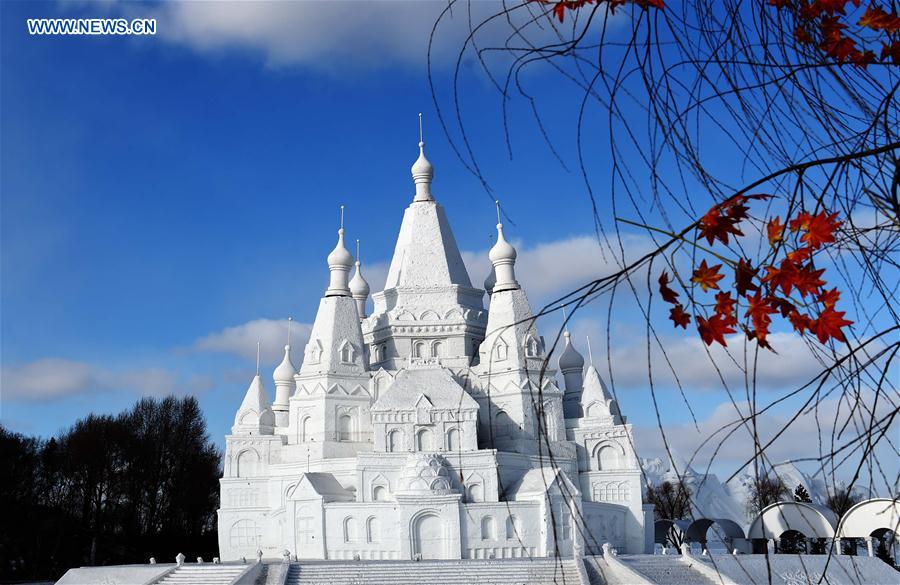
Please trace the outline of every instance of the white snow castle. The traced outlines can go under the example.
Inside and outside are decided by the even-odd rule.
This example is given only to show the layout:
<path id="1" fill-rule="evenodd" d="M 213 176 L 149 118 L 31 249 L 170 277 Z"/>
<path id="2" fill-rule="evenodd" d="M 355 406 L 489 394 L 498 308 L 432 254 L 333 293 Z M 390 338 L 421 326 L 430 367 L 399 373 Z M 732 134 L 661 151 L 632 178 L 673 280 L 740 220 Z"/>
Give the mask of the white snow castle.
<path id="1" fill-rule="evenodd" d="M 567 332 L 558 364 L 562 384 L 547 363 L 545 343 L 536 328 L 528 300 L 515 275 L 516 250 L 506 241 L 501 223 L 490 255 L 493 271 L 482 290 L 472 285 L 444 211 L 431 193 L 433 170 L 420 141 L 420 155 L 411 169 L 416 193 L 404 215 L 384 290 L 373 294 L 374 313 L 366 315 L 369 288 L 359 266 L 345 246 L 344 228 L 339 229 L 337 245 L 327 258 L 330 274 L 298 372 L 290 345 L 274 374 L 274 401 L 257 373 L 237 412 L 226 445 L 218 522 L 220 554 L 223 560 L 290 555 L 302 559 L 467 559 L 596 555 L 605 541 L 627 554 L 652 550 L 652 510 L 642 504 L 641 472 L 633 447 L 632 431 L 597 372 L 574 348 Z"/>

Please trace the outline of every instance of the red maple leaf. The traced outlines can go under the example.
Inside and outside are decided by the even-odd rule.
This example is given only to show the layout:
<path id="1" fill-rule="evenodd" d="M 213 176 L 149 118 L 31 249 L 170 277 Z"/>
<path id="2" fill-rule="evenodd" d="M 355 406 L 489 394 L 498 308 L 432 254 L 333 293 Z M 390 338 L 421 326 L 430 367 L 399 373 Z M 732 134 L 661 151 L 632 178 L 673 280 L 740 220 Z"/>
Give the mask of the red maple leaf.
<path id="1" fill-rule="evenodd" d="M 782 317 L 788 317 L 790 313 L 796 311 L 795 305 L 786 299 L 781 298 L 774 295 L 769 295 L 768 300 L 771 307 L 779 311 Z"/>
<path id="2" fill-rule="evenodd" d="M 708 266 L 705 258 L 698 268 L 694 270 L 691 282 L 698 284 L 705 293 L 711 289 L 719 289 L 718 281 L 725 277 L 723 274 L 719 274 L 719 270 L 722 265 L 718 264 L 711 267 Z"/>
<path id="3" fill-rule="evenodd" d="M 836 288 L 834 288 L 829 291 L 822 292 L 817 299 L 827 308 L 834 308 L 836 304 L 840 297 L 840 291 Z"/>
<path id="4" fill-rule="evenodd" d="M 715 309 L 715 314 L 721 317 L 727 324 L 732 325 L 737 324 L 737 319 L 735 314 L 736 300 L 732 298 L 730 292 L 723 291 L 715 295 L 716 302 Z"/>
<path id="5" fill-rule="evenodd" d="M 801 212 L 793 219 L 789 223 L 789 229 L 793 232 L 797 232 L 803 229 L 805 230 L 808 226 L 813 216 L 807 212 Z"/>
<path id="6" fill-rule="evenodd" d="M 682 304 L 678 304 L 670 310 L 670 318 L 676 326 L 679 326 L 686 329 L 691 320 L 691 315 L 685 312 Z"/>
<path id="7" fill-rule="evenodd" d="M 805 228 L 807 233 L 801 237 L 801 241 L 805 242 L 810 248 L 814 249 L 818 248 L 827 243 L 835 242 L 834 231 L 844 223 L 836 220 L 838 213 L 828 214 L 825 210 L 810 218 Z"/>
<path id="8" fill-rule="evenodd" d="M 737 295 L 742 296 L 746 296 L 748 291 L 755 291 L 760 289 L 753 281 L 757 273 L 757 269 L 752 268 L 748 261 L 741 258 L 738 263 L 738 265 L 735 269 L 735 290 Z"/>
<path id="9" fill-rule="evenodd" d="M 882 49 L 880 53 L 880 59 L 885 60 L 890 59 L 891 62 L 896 65 L 900 65 L 900 40 L 894 40 L 889 44 L 886 42 L 882 44 Z"/>
<path id="10" fill-rule="evenodd" d="M 677 299 L 680 294 L 668 287 L 669 280 L 669 276 L 666 271 L 663 271 L 658 280 L 660 293 L 664 301 L 670 303 L 675 304 L 679 303 Z"/>
<path id="11" fill-rule="evenodd" d="M 712 244 L 715 240 L 719 240 L 725 244 L 728 244 L 729 233 L 738 236 L 744 235 L 737 227 L 737 221 L 727 215 L 722 215 L 722 210 L 720 206 L 713 206 L 701 219 L 698 228 L 698 235 L 702 238 L 706 238 L 709 244 Z"/>
<path id="12" fill-rule="evenodd" d="M 788 316 L 788 318 L 794 328 L 798 333 L 803 334 L 805 330 L 810 329 L 811 320 L 808 315 L 799 313 L 798 311 L 794 310 Z"/>
<path id="13" fill-rule="evenodd" d="M 708 320 L 698 316 L 696 319 L 697 323 L 698 331 L 702 339 L 707 345 L 711 345 L 714 341 L 719 343 L 723 346 L 727 346 L 724 336 L 726 334 L 735 333 L 735 330 L 724 321 L 720 316 L 714 315 Z"/>
<path id="14" fill-rule="evenodd" d="M 798 265 L 789 259 L 783 259 L 778 269 L 774 265 L 766 267 L 767 274 L 763 281 L 770 284 L 774 288 L 781 288 L 783 294 L 789 295 L 795 284 L 798 272 Z"/>
<path id="15" fill-rule="evenodd" d="M 808 45 L 812 45 L 815 41 L 807 30 L 801 26 L 798 26 L 794 32 L 794 36 L 797 41 L 802 44 Z"/>
<path id="16" fill-rule="evenodd" d="M 760 341 L 765 341 L 772 321 L 770 315 L 776 313 L 776 310 L 770 306 L 767 298 L 763 298 L 759 291 L 755 295 L 748 297 L 748 308 L 745 316 L 750 318 L 756 333 L 756 338 Z"/>
<path id="17" fill-rule="evenodd" d="M 819 277 L 824 273 L 825 269 L 814 270 L 811 264 L 806 264 L 796 271 L 794 275 L 793 284 L 803 297 L 808 294 L 817 295 L 819 292 L 819 287 L 827 283 Z"/>
<path id="18" fill-rule="evenodd" d="M 894 13 L 888 13 L 880 7 L 874 5 L 870 5 L 861 17 L 857 24 L 878 31 L 884 31 L 890 34 L 897 33 L 900 29 L 900 16 Z"/>
<path id="19" fill-rule="evenodd" d="M 854 323 L 843 318 L 846 312 L 835 311 L 833 307 L 823 309 L 818 318 L 812 321 L 809 326 L 810 331 L 816 335 L 820 343 L 826 343 L 830 337 L 839 341 L 847 342 L 841 329 L 843 327 Z"/>
<path id="20" fill-rule="evenodd" d="M 783 235 L 785 227 L 781 222 L 780 216 L 777 216 L 770 220 L 767 225 L 767 234 L 770 245 L 773 246 L 777 243 L 783 240 Z"/>

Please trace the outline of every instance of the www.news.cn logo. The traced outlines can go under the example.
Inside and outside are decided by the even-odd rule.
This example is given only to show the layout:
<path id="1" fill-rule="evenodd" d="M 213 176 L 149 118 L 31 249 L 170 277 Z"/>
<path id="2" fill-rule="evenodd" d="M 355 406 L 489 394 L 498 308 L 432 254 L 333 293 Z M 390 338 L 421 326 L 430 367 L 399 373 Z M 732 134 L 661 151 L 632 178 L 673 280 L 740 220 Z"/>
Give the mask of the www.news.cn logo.
<path id="1" fill-rule="evenodd" d="M 156 19 L 149 19 L 137 18 L 129 20 L 123 18 L 111 19 L 94 18 L 90 19 L 27 19 L 28 32 L 32 35 L 156 35 Z"/>

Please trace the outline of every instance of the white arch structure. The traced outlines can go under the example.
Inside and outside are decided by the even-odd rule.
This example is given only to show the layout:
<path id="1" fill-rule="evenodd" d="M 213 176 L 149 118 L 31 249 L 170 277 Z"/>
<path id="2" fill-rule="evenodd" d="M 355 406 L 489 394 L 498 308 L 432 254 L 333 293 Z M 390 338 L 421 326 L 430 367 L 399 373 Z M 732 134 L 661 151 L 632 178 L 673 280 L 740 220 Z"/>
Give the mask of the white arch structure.
<path id="1" fill-rule="evenodd" d="M 791 530 L 800 532 L 808 538 L 833 538 L 837 527 L 837 517 L 830 509 L 814 504 L 804 502 L 788 501 L 770 504 L 763 509 L 750 526 L 747 535 L 747 539 L 779 539 L 784 532 Z"/>

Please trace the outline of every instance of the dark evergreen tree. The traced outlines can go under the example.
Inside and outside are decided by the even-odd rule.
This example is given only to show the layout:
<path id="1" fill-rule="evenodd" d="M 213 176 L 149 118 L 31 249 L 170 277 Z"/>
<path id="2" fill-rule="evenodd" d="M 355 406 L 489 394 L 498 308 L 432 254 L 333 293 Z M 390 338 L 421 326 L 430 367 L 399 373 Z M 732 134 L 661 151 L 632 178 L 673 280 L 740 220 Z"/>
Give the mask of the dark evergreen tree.
<path id="1" fill-rule="evenodd" d="M 812 499 L 803 484 L 798 484 L 794 491 L 793 497 L 795 501 L 800 502 L 812 503 Z"/>

